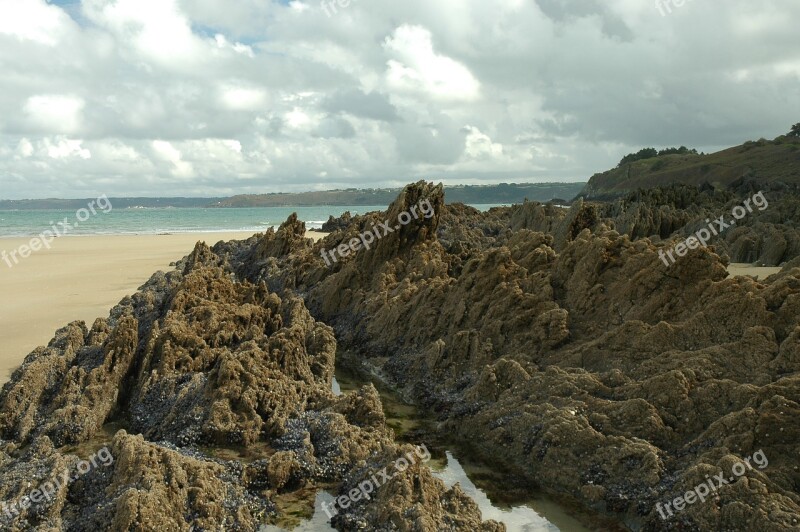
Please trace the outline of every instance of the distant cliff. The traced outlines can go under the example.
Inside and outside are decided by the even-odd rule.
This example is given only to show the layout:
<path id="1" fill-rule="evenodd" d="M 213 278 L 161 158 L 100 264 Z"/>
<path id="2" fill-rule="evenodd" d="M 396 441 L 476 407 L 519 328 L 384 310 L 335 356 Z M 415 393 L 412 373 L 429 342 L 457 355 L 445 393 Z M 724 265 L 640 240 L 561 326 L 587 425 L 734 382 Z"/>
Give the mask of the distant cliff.
<path id="1" fill-rule="evenodd" d="M 788 185 L 800 185 L 800 137 L 781 136 L 771 141 L 762 139 L 707 155 L 690 153 L 663 155 L 626 162 L 611 170 L 593 175 L 580 195 L 584 199 L 597 201 L 614 199 L 635 191 L 674 184 L 682 184 L 700 186 L 707 183 L 717 188 L 725 188 L 742 178 L 768 183 L 781 182 Z"/>

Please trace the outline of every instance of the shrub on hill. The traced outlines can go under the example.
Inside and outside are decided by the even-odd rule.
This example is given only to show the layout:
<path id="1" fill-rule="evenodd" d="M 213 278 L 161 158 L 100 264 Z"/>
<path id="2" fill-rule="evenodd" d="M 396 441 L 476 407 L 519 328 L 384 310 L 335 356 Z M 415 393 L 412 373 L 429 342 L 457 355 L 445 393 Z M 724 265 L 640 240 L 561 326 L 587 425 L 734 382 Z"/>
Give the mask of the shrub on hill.
<path id="1" fill-rule="evenodd" d="M 622 158 L 618 166 L 619 167 L 637 161 L 665 155 L 670 155 L 677 154 L 681 155 L 692 154 L 697 155 L 698 153 L 696 149 L 690 149 L 684 146 L 680 146 L 679 148 L 666 148 L 660 151 L 653 148 L 644 148 L 638 152 L 629 154 Z"/>

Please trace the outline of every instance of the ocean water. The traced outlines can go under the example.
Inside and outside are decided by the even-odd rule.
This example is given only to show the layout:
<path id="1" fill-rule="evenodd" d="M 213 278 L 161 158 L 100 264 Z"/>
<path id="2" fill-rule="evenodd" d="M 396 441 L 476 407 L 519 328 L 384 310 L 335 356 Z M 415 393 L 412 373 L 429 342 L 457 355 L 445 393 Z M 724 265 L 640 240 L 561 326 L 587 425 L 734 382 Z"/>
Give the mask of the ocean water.
<path id="1" fill-rule="evenodd" d="M 383 206 L 331 206 L 240 208 L 141 208 L 111 209 L 108 213 L 95 207 L 96 215 L 87 210 L 82 212 L 71 210 L 0 210 L 0 237 L 24 237 L 38 235 L 55 225 L 59 232 L 64 231 L 59 222 L 65 222 L 70 227 L 65 236 L 104 234 L 148 234 L 245 231 L 262 232 L 271 227 L 276 228 L 295 212 L 300 220 L 305 221 L 307 229 L 319 229 L 329 216 L 337 217 L 347 211 L 354 215 L 388 208 Z M 481 210 L 487 210 L 497 204 L 472 205 Z"/>

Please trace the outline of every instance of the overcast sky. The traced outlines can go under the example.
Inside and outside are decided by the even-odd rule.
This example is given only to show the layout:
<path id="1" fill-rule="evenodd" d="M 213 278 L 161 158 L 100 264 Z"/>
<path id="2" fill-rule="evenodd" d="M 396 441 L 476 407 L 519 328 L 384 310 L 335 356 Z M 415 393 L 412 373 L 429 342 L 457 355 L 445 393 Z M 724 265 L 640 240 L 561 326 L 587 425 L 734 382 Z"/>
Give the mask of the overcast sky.
<path id="1" fill-rule="evenodd" d="M 594 173 L 614 166 L 623 155 L 645 146 L 687 145 L 710 151 L 760 137 L 775 138 L 800 120 L 800 3 L 796 0 L 687 0 L 682 7 L 645 0 L 352 0 L 348 7 L 327 7 L 319 0 L 270 2 L 266 0 L 0 0 L 0 198 L 119 196 L 207 196 L 352 187 L 400 186 L 421 177 L 453 184 L 536 181 L 585 181 Z"/>

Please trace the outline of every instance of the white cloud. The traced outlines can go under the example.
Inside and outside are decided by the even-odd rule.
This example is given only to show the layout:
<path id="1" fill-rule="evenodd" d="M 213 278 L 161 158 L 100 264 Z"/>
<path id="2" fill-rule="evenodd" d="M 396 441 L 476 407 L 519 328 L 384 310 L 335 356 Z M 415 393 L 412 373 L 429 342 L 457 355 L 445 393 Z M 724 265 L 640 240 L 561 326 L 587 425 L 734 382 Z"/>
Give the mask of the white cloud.
<path id="1" fill-rule="evenodd" d="M 421 26 L 403 25 L 394 31 L 393 35 L 385 40 L 384 47 L 389 55 L 394 57 L 387 62 L 388 68 L 385 76 L 390 89 L 402 91 L 417 91 L 437 99 L 474 100 L 479 97 L 480 83 L 464 65 L 450 58 L 435 52 L 431 32 Z"/>
<path id="2" fill-rule="evenodd" d="M 787 132 L 800 105 L 800 50 L 796 45 L 800 5 L 796 0 L 693 2 L 662 18 L 653 4 L 632 0 L 460 0 L 354 1 L 330 18 L 312 1 L 268 2 L 261 0 L 83 0 L 66 8 L 40 0 L 0 0 L 0 194 L 6 197 L 90 193 L 96 188 L 119 195 L 193 195 L 394 185 L 423 178 L 446 181 L 578 180 L 615 165 L 622 155 L 645 146 L 687 145 L 705 150 Z"/>
<path id="3" fill-rule="evenodd" d="M 156 140 L 152 142 L 152 146 L 157 156 L 162 160 L 171 163 L 171 174 L 176 177 L 181 178 L 190 178 L 194 176 L 195 172 L 192 164 L 183 160 L 182 153 L 177 149 L 170 142 L 161 140 Z"/>
<path id="4" fill-rule="evenodd" d="M 290 112 L 286 113 L 285 118 L 287 125 L 292 128 L 296 129 L 300 129 L 310 125 L 312 121 L 308 114 L 299 108 L 295 107 Z"/>
<path id="5" fill-rule="evenodd" d="M 0 0 L 0 35 L 9 35 L 21 40 L 30 41 L 48 46 L 55 46 L 63 36 L 71 21 L 59 7 L 49 5 L 42 0 Z"/>
<path id="6" fill-rule="evenodd" d="M 80 129 L 82 122 L 81 116 L 85 103 L 83 99 L 78 97 L 65 95 L 36 95 L 28 98 L 23 106 L 23 112 L 26 116 L 30 125 L 47 132 L 72 133 Z"/>
<path id="7" fill-rule="evenodd" d="M 111 31 L 123 44 L 130 42 L 139 53 L 152 63 L 171 68 L 184 69 L 195 67 L 203 59 L 206 47 L 201 39 L 193 33 L 190 22 L 181 11 L 176 0 L 84 0 L 85 11 L 93 22 Z"/>
<path id="8" fill-rule="evenodd" d="M 477 159 L 486 158 L 500 158 L 503 154 L 503 145 L 492 142 L 491 138 L 487 135 L 481 132 L 478 128 L 471 126 L 466 126 L 465 130 L 467 134 L 466 139 L 466 147 L 465 154 L 469 157 Z"/>
<path id="9" fill-rule="evenodd" d="M 91 159 L 92 155 L 90 151 L 82 146 L 83 140 L 70 139 L 63 137 L 58 137 L 53 139 L 45 138 L 43 141 L 43 149 L 49 158 L 54 159 L 65 159 L 75 157 L 86 160 Z"/>
<path id="10" fill-rule="evenodd" d="M 266 94 L 264 90 L 256 88 L 246 87 L 239 87 L 231 85 L 226 85 L 221 88 L 221 99 L 224 106 L 229 109 L 234 110 L 255 110 L 262 109 L 266 100 Z"/>
<path id="11" fill-rule="evenodd" d="M 16 153 L 20 156 L 26 158 L 30 157 L 34 154 L 34 149 L 32 143 L 28 139 L 23 137 L 19 142 L 17 148 Z"/>
<path id="12" fill-rule="evenodd" d="M 304 12 L 310 9 L 311 7 L 310 5 L 301 1 L 297 0 L 292 0 L 289 4 L 290 8 L 300 13 Z"/>
<path id="13" fill-rule="evenodd" d="M 241 42 L 230 43 L 224 35 L 220 34 L 216 34 L 214 37 L 214 41 L 217 47 L 221 49 L 230 49 L 237 53 L 253 58 L 256 56 L 251 46 L 240 43 Z"/>
<path id="14" fill-rule="evenodd" d="M 129 164 L 135 164 L 141 162 L 143 158 L 142 154 L 135 148 L 120 141 L 115 139 L 110 139 L 99 142 L 96 142 L 94 149 L 96 155 L 101 156 L 106 161 L 124 165 Z"/>

